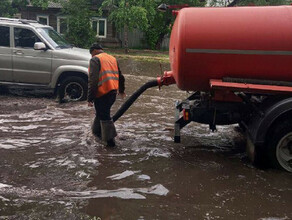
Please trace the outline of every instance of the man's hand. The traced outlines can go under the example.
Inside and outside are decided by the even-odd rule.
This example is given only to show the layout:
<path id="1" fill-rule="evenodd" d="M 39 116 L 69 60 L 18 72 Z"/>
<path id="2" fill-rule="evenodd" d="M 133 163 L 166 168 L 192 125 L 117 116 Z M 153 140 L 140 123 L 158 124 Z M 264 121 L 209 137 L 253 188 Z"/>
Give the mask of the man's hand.
<path id="1" fill-rule="evenodd" d="M 124 99 L 126 96 L 126 94 L 124 93 L 118 93 L 118 96 L 122 99 Z"/>
<path id="2" fill-rule="evenodd" d="M 93 102 L 88 102 L 88 107 L 93 107 Z"/>

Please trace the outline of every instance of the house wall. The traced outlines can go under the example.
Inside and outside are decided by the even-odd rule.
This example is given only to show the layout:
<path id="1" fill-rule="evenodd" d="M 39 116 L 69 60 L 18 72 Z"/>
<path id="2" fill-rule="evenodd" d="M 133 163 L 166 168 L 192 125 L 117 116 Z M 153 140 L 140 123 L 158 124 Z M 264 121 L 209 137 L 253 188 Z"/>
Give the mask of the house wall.
<path id="1" fill-rule="evenodd" d="M 27 9 L 22 10 L 21 13 L 21 17 L 22 19 L 37 20 L 37 15 L 49 15 L 49 25 L 53 27 L 56 31 L 57 29 L 57 16 L 60 16 L 61 14 L 61 9 L 56 8 L 52 9 L 49 8 L 49 9 L 42 10 L 42 9 L 35 7 L 27 7 Z"/>
<path id="2" fill-rule="evenodd" d="M 49 15 L 49 25 L 53 27 L 57 31 L 57 17 L 62 15 L 61 8 L 50 8 L 43 10 L 37 7 L 27 7 L 21 11 L 21 18 L 26 19 L 32 20 L 36 20 L 38 15 Z M 101 43 L 105 47 L 118 48 L 123 47 L 124 43 L 124 37 L 123 30 L 121 33 L 117 33 L 115 26 L 107 19 L 107 34 L 106 38 L 96 38 L 97 42 Z M 128 42 L 129 48 L 149 48 L 145 40 L 143 32 L 136 29 L 128 33 L 128 37 L 129 41 Z M 169 43 L 169 37 L 165 37 L 162 43 L 162 49 L 167 50 Z M 104 12 L 102 18 L 108 18 L 108 13 Z"/>
<path id="3" fill-rule="evenodd" d="M 147 43 L 143 32 L 137 29 L 133 29 L 135 30 L 129 31 L 128 36 L 128 47 L 131 48 L 135 48 L 144 49 L 149 48 L 149 45 Z M 161 49 L 166 50 L 168 50 L 169 46 L 169 36 L 166 36 L 163 40 L 162 42 Z M 118 35 L 121 40 L 122 46 L 124 46 L 124 33 L 122 30 Z"/>
<path id="4" fill-rule="evenodd" d="M 36 7 L 27 7 L 21 10 L 21 19 L 37 20 L 37 15 L 48 15 L 49 17 L 49 25 L 53 27 L 56 31 L 57 29 L 57 17 L 63 15 L 61 9 L 62 8 L 53 8 L 43 9 Z M 101 43 L 104 47 L 121 47 L 121 41 L 116 37 L 116 33 L 114 25 L 107 19 L 107 35 L 106 38 L 97 38 L 97 42 Z M 107 18 L 107 14 L 105 13 L 102 17 Z"/>

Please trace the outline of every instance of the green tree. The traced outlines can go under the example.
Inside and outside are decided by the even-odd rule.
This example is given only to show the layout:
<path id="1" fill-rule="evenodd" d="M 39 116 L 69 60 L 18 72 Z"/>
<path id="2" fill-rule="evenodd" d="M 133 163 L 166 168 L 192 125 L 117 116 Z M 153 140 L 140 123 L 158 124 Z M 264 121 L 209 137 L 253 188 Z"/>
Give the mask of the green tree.
<path id="1" fill-rule="evenodd" d="M 13 9 L 10 1 L 8 0 L 3 0 L 0 5 L 0 17 L 11 17 L 14 13 L 15 15 L 15 10 Z"/>
<path id="2" fill-rule="evenodd" d="M 147 30 L 143 30 L 146 37 L 146 39 L 152 50 L 153 49 L 160 49 L 161 47 L 162 42 L 165 36 L 166 35 L 170 33 L 171 29 L 171 27 L 175 19 L 175 18 L 172 14 L 173 9 L 169 9 L 164 13 L 157 10 L 156 9 L 154 16 L 150 16 L 149 21 L 149 25 Z M 157 0 L 155 5 L 154 4 L 155 10 L 160 4 L 165 3 L 166 5 L 173 6 L 177 6 L 187 4 L 191 7 L 201 7 L 205 6 L 205 2 L 204 1 L 194 0 Z"/>
<path id="3" fill-rule="evenodd" d="M 25 6 L 29 3 L 28 2 L 27 0 L 1 0 L 0 9 L 0 17 L 11 17 L 15 14 L 20 11 L 20 8 Z"/>
<path id="4" fill-rule="evenodd" d="M 0 16 L 3 17 L 12 17 L 12 16 L 20 11 L 20 9 L 24 7 L 29 3 L 28 0 L 1 0 L 0 9 Z M 48 6 L 48 2 L 51 1 L 57 2 L 63 0 L 30 0 L 30 2 L 32 5 L 44 8 L 47 8 Z"/>
<path id="5" fill-rule="evenodd" d="M 101 10 L 105 9 L 110 11 L 109 19 L 114 23 L 117 30 L 124 32 L 124 44 L 125 52 L 128 53 L 128 32 L 136 28 L 143 30 L 147 29 L 148 25 L 149 25 L 148 20 L 149 15 L 153 14 L 155 9 L 153 7 L 149 7 L 154 0 L 120 0 L 116 1 L 112 0 L 105 0 L 101 6 Z"/>
<path id="6" fill-rule="evenodd" d="M 63 0 L 30 0 L 30 3 L 35 6 L 38 7 L 42 7 L 40 8 L 46 9 L 48 7 L 48 3 L 51 2 L 59 2 L 61 3 L 65 1 Z M 28 1 L 26 0 L 17 0 L 20 1 Z"/>
<path id="7" fill-rule="evenodd" d="M 217 6 L 224 7 L 243 6 L 270 6 L 281 5 L 285 5 L 290 4 L 290 2 L 286 0 L 232 0 L 234 1 L 226 0 L 212 0 L 208 3 L 213 7 L 219 7 Z"/>
<path id="8" fill-rule="evenodd" d="M 65 36 L 69 42 L 76 46 L 85 48 L 90 46 L 95 40 L 95 34 L 91 27 L 91 23 L 90 18 L 97 14 L 91 10 L 92 0 L 30 0 L 31 4 L 38 7 L 47 8 L 49 2 L 57 2 L 61 4 L 63 8 L 62 9 L 63 13 L 67 16 L 68 20 L 68 25 L 69 29 Z M 25 1 L 23 0 L 16 0 L 19 1 Z"/>
<path id="9" fill-rule="evenodd" d="M 157 7 L 162 3 L 165 3 L 171 5 L 184 4 L 188 4 L 191 6 L 204 6 L 204 3 L 199 2 L 199 0 L 135 0 L 121 0 L 117 1 L 111 0 L 105 0 L 102 5 L 102 9 L 108 9 L 110 13 L 109 18 L 115 25 L 119 31 L 124 31 L 125 46 L 126 52 L 128 48 L 128 32 L 135 28 L 139 29 L 144 32 L 145 37 L 148 44 L 151 49 L 160 49 L 161 44 L 164 36 L 170 32 L 170 26 L 174 19 L 172 15 L 170 10 L 164 13 L 157 11 Z"/>
<path id="10" fill-rule="evenodd" d="M 69 42 L 75 45 L 76 46 L 86 48 L 90 46 L 96 39 L 95 38 L 96 33 L 93 30 L 91 26 L 91 18 L 97 14 L 91 10 L 91 0 L 70 0 L 67 2 L 63 2 L 63 12 L 67 15 L 69 24 L 69 30 L 65 37 L 69 40 Z"/>

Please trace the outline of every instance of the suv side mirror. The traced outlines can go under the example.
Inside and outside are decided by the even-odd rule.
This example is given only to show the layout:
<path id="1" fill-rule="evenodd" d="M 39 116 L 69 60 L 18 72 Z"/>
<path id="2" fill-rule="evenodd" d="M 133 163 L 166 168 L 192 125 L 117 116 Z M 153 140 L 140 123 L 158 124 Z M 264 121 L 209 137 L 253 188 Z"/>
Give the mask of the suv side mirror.
<path id="1" fill-rule="evenodd" d="M 46 50 L 47 49 L 45 44 L 42 42 L 36 42 L 34 45 L 34 50 Z"/>

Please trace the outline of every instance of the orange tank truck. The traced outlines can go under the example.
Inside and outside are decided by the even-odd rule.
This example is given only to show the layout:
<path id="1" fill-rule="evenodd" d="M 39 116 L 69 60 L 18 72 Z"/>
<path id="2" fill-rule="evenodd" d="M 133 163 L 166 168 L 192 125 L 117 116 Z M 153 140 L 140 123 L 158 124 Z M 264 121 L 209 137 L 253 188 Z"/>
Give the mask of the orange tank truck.
<path id="1" fill-rule="evenodd" d="M 265 167 L 269 166 L 292 172 L 292 6 L 279 6 L 273 7 L 197 8 L 184 8 L 173 13 L 178 15 L 172 28 L 169 50 L 169 56 L 172 70 L 165 72 L 163 76 L 148 82 L 139 88 L 121 107 L 113 117 L 114 121 L 118 120 L 146 89 L 157 86 L 176 84 L 178 88 L 193 93 L 186 99 L 175 103 L 174 141 L 178 143 L 181 139 L 180 131 L 189 123 L 195 122 L 209 125 L 210 129 L 214 131 L 217 125 L 227 125 L 238 124 L 247 137 L 247 148 L 249 157 L 254 163 Z M 164 3 L 161 9 L 166 8 Z"/>
<path id="2" fill-rule="evenodd" d="M 175 83 L 179 89 L 194 92 L 191 96 L 184 100 L 176 103 L 176 110 L 174 137 L 175 142 L 181 142 L 180 130 L 191 122 L 208 124 L 211 130 L 215 131 L 217 125 L 239 124 L 242 129 L 247 135 L 247 145 L 248 153 L 253 162 L 262 166 L 269 166 L 281 168 L 292 173 L 292 6 L 276 6 L 272 7 L 247 7 L 213 8 L 184 8 L 174 13 L 177 17 L 172 28 L 169 49 L 169 54 L 171 70 L 166 72 L 163 77 L 157 79 L 159 85 Z"/>

